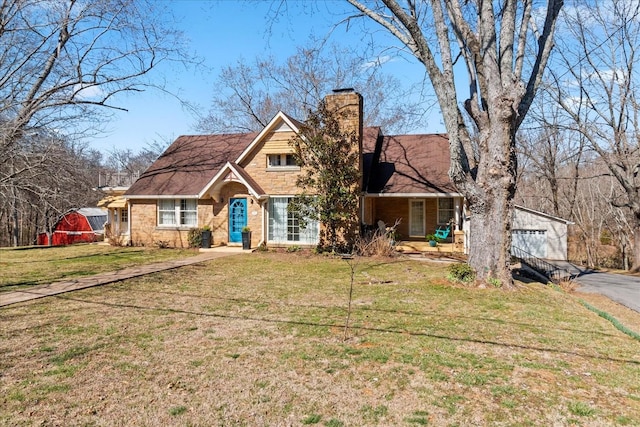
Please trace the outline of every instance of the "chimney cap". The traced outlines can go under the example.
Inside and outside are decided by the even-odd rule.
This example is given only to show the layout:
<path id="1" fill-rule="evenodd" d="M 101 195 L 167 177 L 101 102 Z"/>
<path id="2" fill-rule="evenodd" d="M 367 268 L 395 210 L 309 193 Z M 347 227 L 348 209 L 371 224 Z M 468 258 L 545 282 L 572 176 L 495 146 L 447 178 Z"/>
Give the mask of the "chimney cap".
<path id="1" fill-rule="evenodd" d="M 347 93 L 354 92 L 354 88 L 336 88 L 338 89 L 333 89 L 332 93 Z"/>

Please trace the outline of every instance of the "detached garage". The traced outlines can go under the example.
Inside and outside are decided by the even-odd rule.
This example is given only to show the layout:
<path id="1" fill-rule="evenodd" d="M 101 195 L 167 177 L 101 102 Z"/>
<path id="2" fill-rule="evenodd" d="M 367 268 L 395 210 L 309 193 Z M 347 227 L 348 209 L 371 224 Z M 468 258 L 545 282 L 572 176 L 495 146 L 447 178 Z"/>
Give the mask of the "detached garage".
<path id="1" fill-rule="evenodd" d="M 50 244 L 48 233 L 42 233 L 38 235 L 38 245 L 49 245 L 58 246 L 86 242 L 94 242 L 102 239 L 104 232 L 104 225 L 107 220 L 107 211 L 99 208 L 82 208 L 65 213 L 60 217 L 54 226 Z"/>
<path id="2" fill-rule="evenodd" d="M 567 260 L 567 247 L 568 225 L 573 223 L 572 222 L 540 212 L 516 205 L 512 223 L 512 253 L 515 248 L 537 258 L 552 260 Z"/>

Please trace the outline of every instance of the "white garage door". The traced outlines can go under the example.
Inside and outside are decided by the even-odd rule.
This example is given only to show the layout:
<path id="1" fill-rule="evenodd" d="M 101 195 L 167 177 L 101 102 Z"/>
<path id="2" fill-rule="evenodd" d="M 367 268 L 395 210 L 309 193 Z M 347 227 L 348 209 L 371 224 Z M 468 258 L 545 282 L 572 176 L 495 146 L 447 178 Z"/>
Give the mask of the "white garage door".
<path id="1" fill-rule="evenodd" d="M 528 253 L 529 254 L 539 258 L 546 258 L 547 254 L 546 235 L 546 230 L 523 230 L 519 229 L 512 231 L 512 247 L 516 247 Z"/>

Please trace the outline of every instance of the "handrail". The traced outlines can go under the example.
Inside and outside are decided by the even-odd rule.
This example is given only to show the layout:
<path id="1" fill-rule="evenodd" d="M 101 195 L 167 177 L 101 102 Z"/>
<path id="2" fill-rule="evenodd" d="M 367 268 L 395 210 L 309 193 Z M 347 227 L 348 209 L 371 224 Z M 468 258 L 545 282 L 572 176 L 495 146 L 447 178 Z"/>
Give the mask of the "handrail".
<path id="1" fill-rule="evenodd" d="M 571 276 L 571 273 L 565 269 L 561 268 L 535 256 L 517 247 L 513 246 L 511 248 L 511 255 L 516 258 L 522 263 L 527 265 L 539 273 L 550 279 L 554 283 L 558 283 L 563 279 Z"/>

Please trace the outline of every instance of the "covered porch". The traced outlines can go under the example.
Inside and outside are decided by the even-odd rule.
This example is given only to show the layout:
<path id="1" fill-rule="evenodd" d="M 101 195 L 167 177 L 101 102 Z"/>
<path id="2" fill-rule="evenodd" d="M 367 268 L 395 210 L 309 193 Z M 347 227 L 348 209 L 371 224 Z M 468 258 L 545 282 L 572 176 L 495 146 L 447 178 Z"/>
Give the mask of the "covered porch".
<path id="1" fill-rule="evenodd" d="M 396 245 L 396 251 L 403 253 L 430 253 L 453 254 L 465 254 L 464 235 L 464 231 L 460 230 L 455 230 L 452 238 L 450 242 L 440 242 L 434 247 L 429 244 L 426 240 L 401 240 Z"/>
<path id="2" fill-rule="evenodd" d="M 465 253 L 465 233 L 463 229 L 464 216 L 463 211 L 463 198 L 458 193 L 442 193 L 438 194 L 426 193 L 417 195 L 400 195 L 382 194 L 365 196 L 362 205 L 362 215 L 364 227 L 374 229 L 380 228 L 384 225 L 387 229 L 394 228 L 395 240 L 401 243 L 397 246 L 407 252 L 436 252 Z M 447 237 L 439 241 L 435 247 L 430 246 L 425 236 L 435 233 L 437 229 L 446 230 Z"/>
<path id="3" fill-rule="evenodd" d="M 127 201 L 123 195 L 128 187 L 103 187 L 99 189 L 107 194 L 97 204 L 98 207 L 107 209 L 107 221 L 104 225 L 105 232 L 104 237 L 105 242 L 114 245 L 127 245 L 130 241 L 129 209 Z"/>

